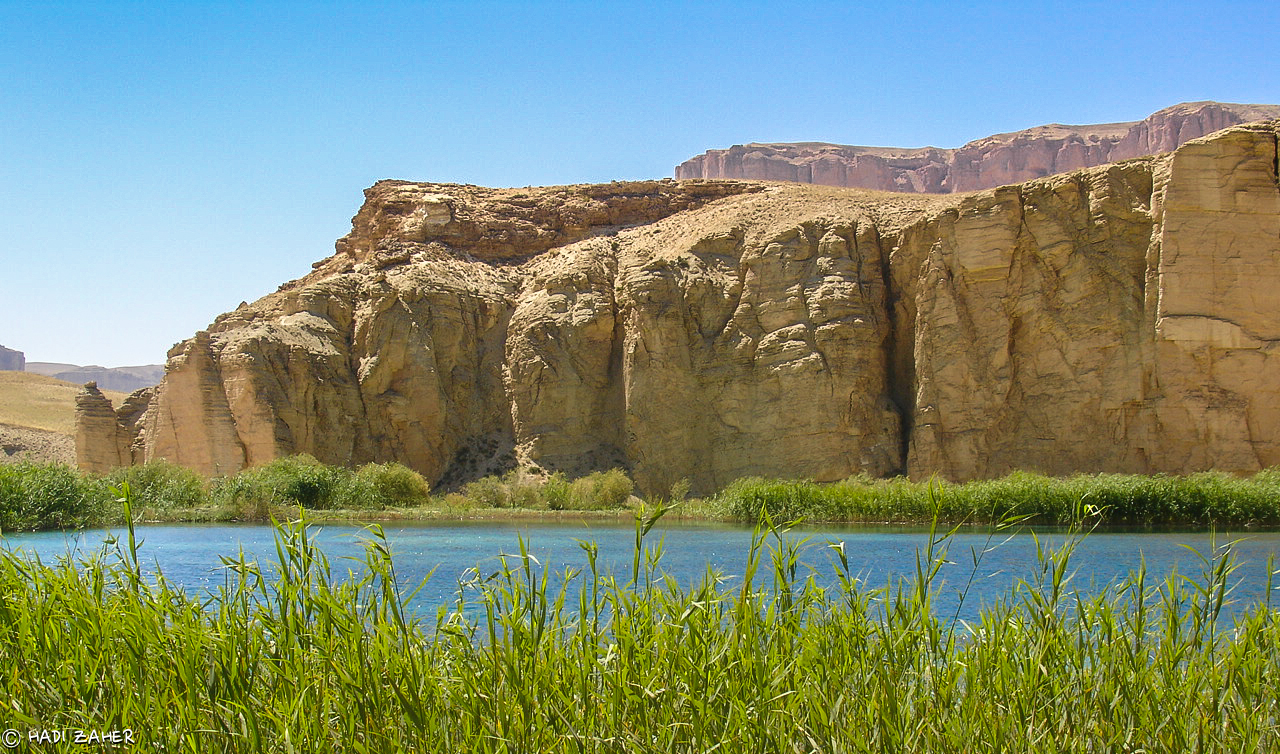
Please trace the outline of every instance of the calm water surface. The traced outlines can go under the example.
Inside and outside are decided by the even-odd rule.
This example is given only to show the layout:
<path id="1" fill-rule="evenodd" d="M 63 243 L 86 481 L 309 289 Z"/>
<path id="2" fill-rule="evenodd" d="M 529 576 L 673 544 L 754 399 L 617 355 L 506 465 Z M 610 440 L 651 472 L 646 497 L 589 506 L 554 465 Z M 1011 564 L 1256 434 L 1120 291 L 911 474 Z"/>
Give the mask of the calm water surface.
<path id="1" fill-rule="evenodd" d="M 520 537 L 539 564 L 557 574 L 587 565 L 579 540 L 598 544 L 602 570 L 611 570 L 624 582 L 630 576 L 635 530 L 629 522 L 483 522 L 435 522 L 384 527 L 403 585 L 415 587 L 434 569 L 434 574 L 415 599 L 415 608 L 430 611 L 452 599 L 459 581 L 473 568 L 486 576 L 499 568 L 504 553 L 512 566 L 517 565 Z M 1280 532 L 1138 532 L 1098 531 L 1085 538 L 1072 561 L 1073 588 L 1092 592 L 1126 577 L 1145 560 L 1150 585 L 1173 571 L 1195 576 L 1206 567 L 1189 547 L 1209 556 L 1213 545 L 1228 545 L 1240 565 L 1233 594 L 1237 608 L 1265 600 L 1268 556 L 1280 556 Z M 196 594 L 215 589 L 228 579 L 220 557 L 235 557 L 240 550 L 269 570 L 276 557 L 271 526 L 182 524 L 138 526 L 143 565 L 161 569 L 169 580 Z M 973 617 L 982 604 L 1006 597 L 1014 580 L 1033 577 L 1036 570 L 1036 541 L 1029 529 L 1013 535 L 971 531 L 958 534 L 950 540 L 938 610 L 952 612 L 958 591 L 974 578 L 961 616 Z M 843 542 L 852 569 L 868 586 L 878 587 L 915 573 L 917 553 L 929 543 L 926 528 L 831 527 L 795 528 L 787 537 L 804 540 L 804 575 L 812 571 L 820 581 L 830 582 L 836 561 L 828 544 Z M 750 528 L 730 525 L 675 523 L 655 528 L 645 544 L 662 547 L 661 569 L 686 585 L 700 581 L 712 569 L 730 584 L 740 584 L 752 536 Z M 0 541 L 5 548 L 35 554 L 48 563 L 65 556 L 86 557 L 102 549 L 108 530 L 5 535 Z M 358 559 L 369 533 L 360 526 L 328 524 L 311 528 L 317 543 L 328 557 L 336 576 L 363 569 Z M 1065 536 L 1062 531 L 1036 530 L 1041 543 L 1061 544 Z M 766 563 L 757 581 L 770 575 Z M 975 571 L 974 553 L 982 554 Z"/>

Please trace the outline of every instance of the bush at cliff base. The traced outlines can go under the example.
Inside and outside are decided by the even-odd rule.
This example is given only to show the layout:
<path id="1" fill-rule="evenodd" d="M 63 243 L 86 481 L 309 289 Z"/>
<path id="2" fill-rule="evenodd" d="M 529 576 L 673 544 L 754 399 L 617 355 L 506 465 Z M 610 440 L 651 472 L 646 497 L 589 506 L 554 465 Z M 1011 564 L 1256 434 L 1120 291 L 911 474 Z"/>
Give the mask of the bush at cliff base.
<path id="1" fill-rule="evenodd" d="M 349 476 L 339 488 L 339 507 L 350 508 L 372 507 L 381 508 L 413 507 L 422 505 L 430 499 L 430 485 L 422 475 L 398 463 L 372 463 L 361 467 L 353 474 Z"/>
<path id="2" fill-rule="evenodd" d="M 116 469 L 104 478 L 111 487 L 119 488 L 124 481 L 129 484 L 136 509 L 144 511 L 169 512 L 201 508 L 209 503 L 208 489 L 204 479 L 192 470 L 164 460 L 157 460 L 140 465 Z"/>

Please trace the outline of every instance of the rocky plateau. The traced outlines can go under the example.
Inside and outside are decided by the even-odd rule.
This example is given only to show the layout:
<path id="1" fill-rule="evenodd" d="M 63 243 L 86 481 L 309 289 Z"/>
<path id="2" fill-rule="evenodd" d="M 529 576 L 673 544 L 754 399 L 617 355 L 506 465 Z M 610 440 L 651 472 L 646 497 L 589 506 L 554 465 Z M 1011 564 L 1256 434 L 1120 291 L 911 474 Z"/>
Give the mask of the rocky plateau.
<path id="1" fill-rule="evenodd" d="M 1132 158 L 1172 151 L 1187 141 L 1245 122 L 1280 118 L 1280 106 L 1208 102 L 1192 102 L 1163 109 L 1141 121 L 1090 125 L 1052 124 L 978 139 L 956 149 L 847 146 L 820 142 L 736 145 L 728 149 L 711 150 L 685 162 L 675 168 L 675 178 L 777 180 L 914 193 L 958 193 L 996 187 Z"/>
<path id="2" fill-rule="evenodd" d="M 1047 473 L 1251 471 L 1280 463 L 1280 253 L 1280 186 L 1277 179 L 1278 121 L 1237 126 L 1185 142 L 1174 151 L 965 194 L 899 194 L 797 183 L 675 180 L 521 189 L 382 181 L 370 188 L 347 236 L 308 275 L 226 315 L 170 352 L 163 381 L 116 407 L 94 389 L 79 396 L 77 449 L 80 465 L 93 471 L 162 457 L 215 476 L 299 452 L 336 465 L 399 460 L 442 486 L 518 465 L 575 474 L 616 466 L 626 468 L 645 492 L 662 493 L 683 477 L 704 493 L 748 474 L 833 481 L 858 473 L 973 480 L 1024 468 Z M 1144 148 L 1173 143 L 1148 130 Z"/>

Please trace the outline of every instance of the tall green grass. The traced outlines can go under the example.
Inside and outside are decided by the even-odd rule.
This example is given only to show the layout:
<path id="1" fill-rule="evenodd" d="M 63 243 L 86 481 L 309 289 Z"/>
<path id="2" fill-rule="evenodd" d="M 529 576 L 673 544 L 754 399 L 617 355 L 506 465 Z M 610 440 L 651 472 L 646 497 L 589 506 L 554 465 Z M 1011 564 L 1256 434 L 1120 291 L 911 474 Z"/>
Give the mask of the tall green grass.
<path id="1" fill-rule="evenodd" d="M 767 516 L 777 520 L 914 523 L 928 520 L 935 509 L 942 520 L 953 522 L 993 523 L 1014 516 L 1040 523 L 1069 523 L 1080 505 L 1090 506 L 1100 520 L 1113 524 L 1280 525 L 1280 471 L 1271 468 L 1247 479 L 1213 471 L 1185 476 L 1102 474 L 1055 478 L 1019 471 L 1003 478 L 955 484 L 937 480 L 916 482 L 900 478 L 880 480 L 857 476 L 835 484 L 753 478 L 739 479 L 716 496 L 718 504 L 735 517 L 755 522 Z M 938 508 L 931 498 L 939 497 Z"/>
<path id="2" fill-rule="evenodd" d="M 273 563 L 227 558 L 225 585 L 209 597 L 192 597 L 162 577 L 142 576 L 132 527 L 115 549 L 84 562 L 43 563 L 0 551 L 0 723 L 12 728 L 130 728 L 147 751 L 314 752 L 807 752 L 1106 751 L 1269 752 L 1280 748 L 1280 615 L 1267 603 L 1225 618 L 1237 567 L 1226 547 L 1206 553 L 1199 573 L 1153 580 L 1143 571 L 1091 597 L 1068 589 L 1073 537 L 1057 552 L 1041 548 L 1037 572 L 967 625 L 936 614 L 937 572 L 947 557 L 947 535 L 934 531 L 913 576 L 877 586 L 862 583 L 837 548 L 831 579 L 817 579 L 800 563 L 800 544 L 778 532 L 758 529 L 740 579 L 712 572 L 690 587 L 661 573 L 661 546 L 646 537 L 662 508 L 637 515 L 635 556 L 628 572 L 606 573 L 588 542 L 580 569 L 552 574 L 522 547 L 496 571 L 459 582 L 455 600 L 430 616 L 413 612 L 381 530 L 372 527 L 363 559 L 350 575 L 329 562 L 300 521 L 279 526 Z"/>
<path id="3" fill-rule="evenodd" d="M 107 504 L 110 498 L 103 486 L 89 482 L 74 469 L 60 464 L 23 461 L 12 465 L 0 465 L 0 532 L 44 528 L 76 528 L 99 523 L 115 509 Z"/>

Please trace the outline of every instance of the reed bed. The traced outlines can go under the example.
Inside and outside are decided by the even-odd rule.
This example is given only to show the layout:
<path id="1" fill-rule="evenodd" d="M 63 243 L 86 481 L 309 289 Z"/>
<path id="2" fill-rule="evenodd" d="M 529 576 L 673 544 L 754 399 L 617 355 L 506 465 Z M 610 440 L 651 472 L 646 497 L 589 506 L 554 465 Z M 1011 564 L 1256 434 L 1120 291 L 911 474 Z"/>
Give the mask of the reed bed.
<path id="1" fill-rule="evenodd" d="M 1152 580 L 1144 571 L 1091 596 L 1070 590 L 1073 536 L 1056 550 L 1040 549 L 1038 570 L 968 624 L 933 609 L 949 535 L 935 527 L 912 575 L 880 586 L 862 583 L 833 543 L 833 573 L 818 579 L 801 561 L 802 544 L 767 526 L 757 529 L 745 572 L 732 579 L 712 571 L 694 585 L 682 585 L 663 575 L 661 546 L 648 533 L 665 507 L 638 512 L 633 560 L 623 574 L 603 571 L 593 544 L 584 542 L 581 568 L 552 574 L 521 546 L 494 571 L 460 581 L 454 601 L 428 616 L 411 611 L 385 538 L 372 526 L 363 559 L 337 568 L 314 546 L 303 521 L 278 525 L 274 563 L 227 558 L 225 584 L 214 594 L 193 597 L 158 574 L 143 574 L 132 524 L 109 550 L 82 562 L 42 563 L 5 550 L 0 558 L 0 723 L 11 729 L 130 729 L 141 750 L 207 752 L 804 752 L 1107 751 L 1266 752 L 1280 749 L 1280 617 L 1268 602 L 1226 616 L 1237 567 L 1227 546 L 1205 553 L 1201 572 Z"/>
<path id="2" fill-rule="evenodd" d="M 762 519 L 855 522 L 926 522 L 936 513 L 943 521 L 988 524 L 1014 516 L 1036 523 L 1069 524 L 1082 504 L 1090 507 L 1103 523 L 1145 525 L 1280 525 L 1280 470 L 1268 469 L 1246 478 L 1214 471 L 1183 476 L 1096 474 L 1054 478 L 1027 472 L 1015 472 L 1003 478 L 954 484 L 939 480 L 914 482 L 903 478 L 877 479 L 860 476 L 833 484 L 757 478 L 739 479 L 716 496 L 717 503 L 734 517 L 757 522 Z"/>

